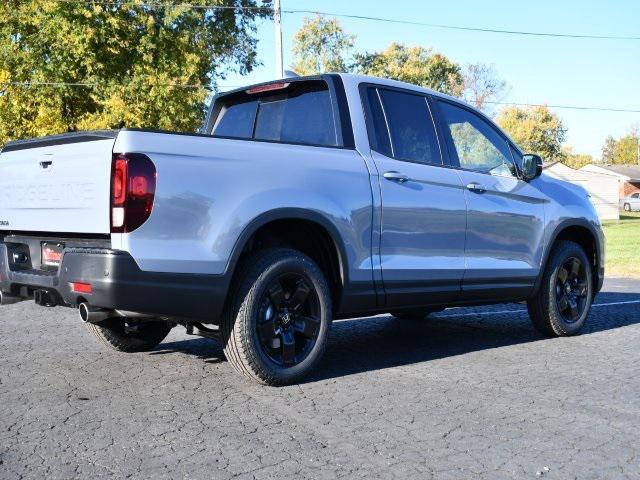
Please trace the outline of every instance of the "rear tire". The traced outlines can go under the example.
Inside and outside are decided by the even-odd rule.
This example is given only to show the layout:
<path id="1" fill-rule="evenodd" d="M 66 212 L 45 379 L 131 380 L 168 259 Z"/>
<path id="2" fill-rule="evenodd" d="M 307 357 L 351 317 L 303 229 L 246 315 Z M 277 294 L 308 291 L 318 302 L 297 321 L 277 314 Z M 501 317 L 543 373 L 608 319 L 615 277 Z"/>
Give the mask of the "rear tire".
<path id="1" fill-rule="evenodd" d="M 568 336 L 577 334 L 584 324 L 588 316 L 593 297 L 593 279 L 591 265 L 583 249 L 576 243 L 569 241 L 560 241 L 552 252 L 544 272 L 541 285 L 535 297 L 527 302 L 528 311 L 533 324 L 537 330 L 547 336 Z"/>
<path id="2" fill-rule="evenodd" d="M 266 385 L 277 386 L 292 384 L 309 374 L 317 365 L 324 352 L 332 318 L 332 306 L 329 288 L 322 272 L 312 259 L 294 249 L 274 248 L 257 252 L 245 260 L 240 267 L 238 278 L 232 289 L 235 295 L 223 317 L 221 328 L 223 336 L 224 352 L 230 364 L 239 372 L 253 380 Z"/>
<path id="3" fill-rule="evenodd" d="M 631 212 L 631 208 L 630 204 L 626 203 L 625 202 L 623 209 L 627 212 Z"/>
<path id="4" fill-rule="evenodd" d="M 98 324 L 86 324 L 88 330 L 98 338 L 98 340 L 108 347 L 116 351 L 128 353 L 148 351 L 152 350 L 165 339 L 173 327 L 169 322 L 161 321 L 155 321 L 133 322 L 129 324 L 126 318 L 116 317 L 102 321 Z"/>

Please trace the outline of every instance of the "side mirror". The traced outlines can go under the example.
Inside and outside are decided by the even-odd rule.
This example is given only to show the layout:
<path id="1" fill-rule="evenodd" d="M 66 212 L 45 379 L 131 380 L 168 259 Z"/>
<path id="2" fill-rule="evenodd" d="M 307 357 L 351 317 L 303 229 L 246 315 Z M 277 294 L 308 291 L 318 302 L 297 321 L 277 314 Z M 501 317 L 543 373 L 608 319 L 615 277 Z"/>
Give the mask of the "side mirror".
<path id="1" fill-rule="evenodd" d="M 541 175 L 543 162 L 542 158 L 538 155 L 532 154 L 527 154 L 523 156 L 522 167 L 522 171 L 523 177 L 525 181 L 529 181 Z"/>

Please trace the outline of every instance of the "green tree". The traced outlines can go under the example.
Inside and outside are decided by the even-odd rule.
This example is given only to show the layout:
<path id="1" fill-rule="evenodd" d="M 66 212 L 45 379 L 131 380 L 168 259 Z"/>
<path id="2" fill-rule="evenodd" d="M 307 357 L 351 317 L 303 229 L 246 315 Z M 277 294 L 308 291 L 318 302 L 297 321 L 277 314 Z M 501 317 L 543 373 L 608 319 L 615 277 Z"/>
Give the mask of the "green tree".
<path id="1" fill-rule="evenodd" d="M 631 165 L 638 165 L 639 161 L 638 157 L 639 153 L 638 147 L 639 138 L 637 134 L 632 133 L 617 140 L 615 144 L 612 164 Z"/>
<path id="2" fill-rule="evenodd" d="M 515 107 L 507 107 L 501 110 L 497 118 L 497 122 L 525 152 L 539 154 L 546 161 L 563 160 L 565 156 L 561 148 L 566 136 L 566 129 L 558 116 L 553 113 L 545 106 L 523 108 Z"/>
<path id="3" fill-rule="evenodd" d="M 464 87 L 464 81 L 460 66 L 441 54 L 433 53 L 431 49 L 420 47 L 409 47 L 393 42 L 388 48 L 380 52 L 356 54 L 354 68 L 357 73 L 393 79 L 430 88 L 445 93 L 458 96 L 462 94 Z"/>
<path id="4" fill-rule="evenodd" d="M 305 18 L 302 26 L 295 35 L 293 39 L 293 59 L 292 68 L 298 75 L 310 75 L 328 72 L 347 72 L 349 69 L 347 64 L 350 53 L 354 45 L 355 37 L 345 32 L 337 19 L 318 15 L 314 18 Z"/>
<path id="5" fill-rule="evenodd" d="M 52 0 L 29 1 L 5 0 L 0 5 L 0 143 L 12 139 L 86 129 L 128 127 L 149 127 L 174 130 L 195 130 L 202 122 L 209 86 L 230 71 L 249 72 L 256 64 L 256 18 L 269 14 L 267 9 L 239 9 L 243 7 L 258 7 L 255 0 L 190 0 L 191 5 L 220 5 L 228 8 L 208 9 L 187 7 L 181 0 L 157 2 L 130 0 L 68 2 Z"/>

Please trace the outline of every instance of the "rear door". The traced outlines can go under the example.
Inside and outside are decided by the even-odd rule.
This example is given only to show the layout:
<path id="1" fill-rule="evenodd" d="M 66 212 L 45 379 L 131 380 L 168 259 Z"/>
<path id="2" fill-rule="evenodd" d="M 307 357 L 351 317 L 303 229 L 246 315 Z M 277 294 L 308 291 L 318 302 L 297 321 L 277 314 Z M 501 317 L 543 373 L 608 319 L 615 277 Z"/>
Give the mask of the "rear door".
<path id="1" fill-rule="evenodd" d="M 409 91 L 371 86 L 363 89 L 372 155 L 378 170 L 382 204 L 380 249 L 382 274 L 388 307 L 401 307 L 451 301 L 458 296 L 464 269 L 464 246 L 466 215 L 465 195 L 456 170 L 444 168 L 440 143 L 426 96 Z"/>
<path id="2" fill-rule="evenodd" d="M 110 194 L 112 151 L 115 140 L 115 133 L 106 137 L 87 134 L 66 136 L 8 145 L 0 155 L 0 219 L 3 230 L 69 233 L 106 234 L 110 232 Z"/>
<path id="3" fill-rule="evenodd" d="M 451 164 L 458 170 L 464 186 L 468 206 L 466 243 L 465 247 L 466 269 L 462 286 L 463 297 L 467 299 L 481 298 L 487 301 L 507 295 L 518 296 L 529 291 L 538 275 L 541 263 L 544 232 L 544 204 L 546 197 L 533 184 L 520 179 L 512 154 L 516 150 L 511 148 L 507 140 L 492 124 L 470 109 L 456 103 L 438 100 L 441 122 L 447 141 Z"/>

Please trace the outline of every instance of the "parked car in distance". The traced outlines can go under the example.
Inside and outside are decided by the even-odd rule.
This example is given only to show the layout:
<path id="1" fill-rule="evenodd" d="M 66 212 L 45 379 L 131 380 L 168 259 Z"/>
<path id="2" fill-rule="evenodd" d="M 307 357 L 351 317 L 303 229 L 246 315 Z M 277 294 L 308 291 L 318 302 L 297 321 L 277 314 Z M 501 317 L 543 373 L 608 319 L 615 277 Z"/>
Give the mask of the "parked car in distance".
<path id="1" fill-rule="evenodd" d="M 636 192 L 620 200 L 620 207 L 628 212 L 635 211 L 640 211 L 640 192 Z"/>
<path id="2" fill-rule="evenodd" d="M 446 307 L 526 301 L 534 327 L 547 336 L 575 335 L 584 324 L 604 276 L 603 237 L 598 218 L 585 190 L 541 173 L 541 158 L 526 154 L 485 115 L 457 99 L 419 87 L 385 79 L 339 74 L 271 81 L 221 94 L 212 102 L 202 134 L 184 134 L 134 129 L 75 133 L 7 143 L 0 154 L 0 304 L 32 299 L 43 307 L 76 307 L 82 320 L 102 342 L 122 353 L 154 349 L 177 324 L 185 327 L 187 333 L 221 340 L 228 361 L 240 373 L 265 384 L 282 385 L 300 381 L 320 362 L 332 320 L 389 312 L 400 320 L 421 319 Z"/>

